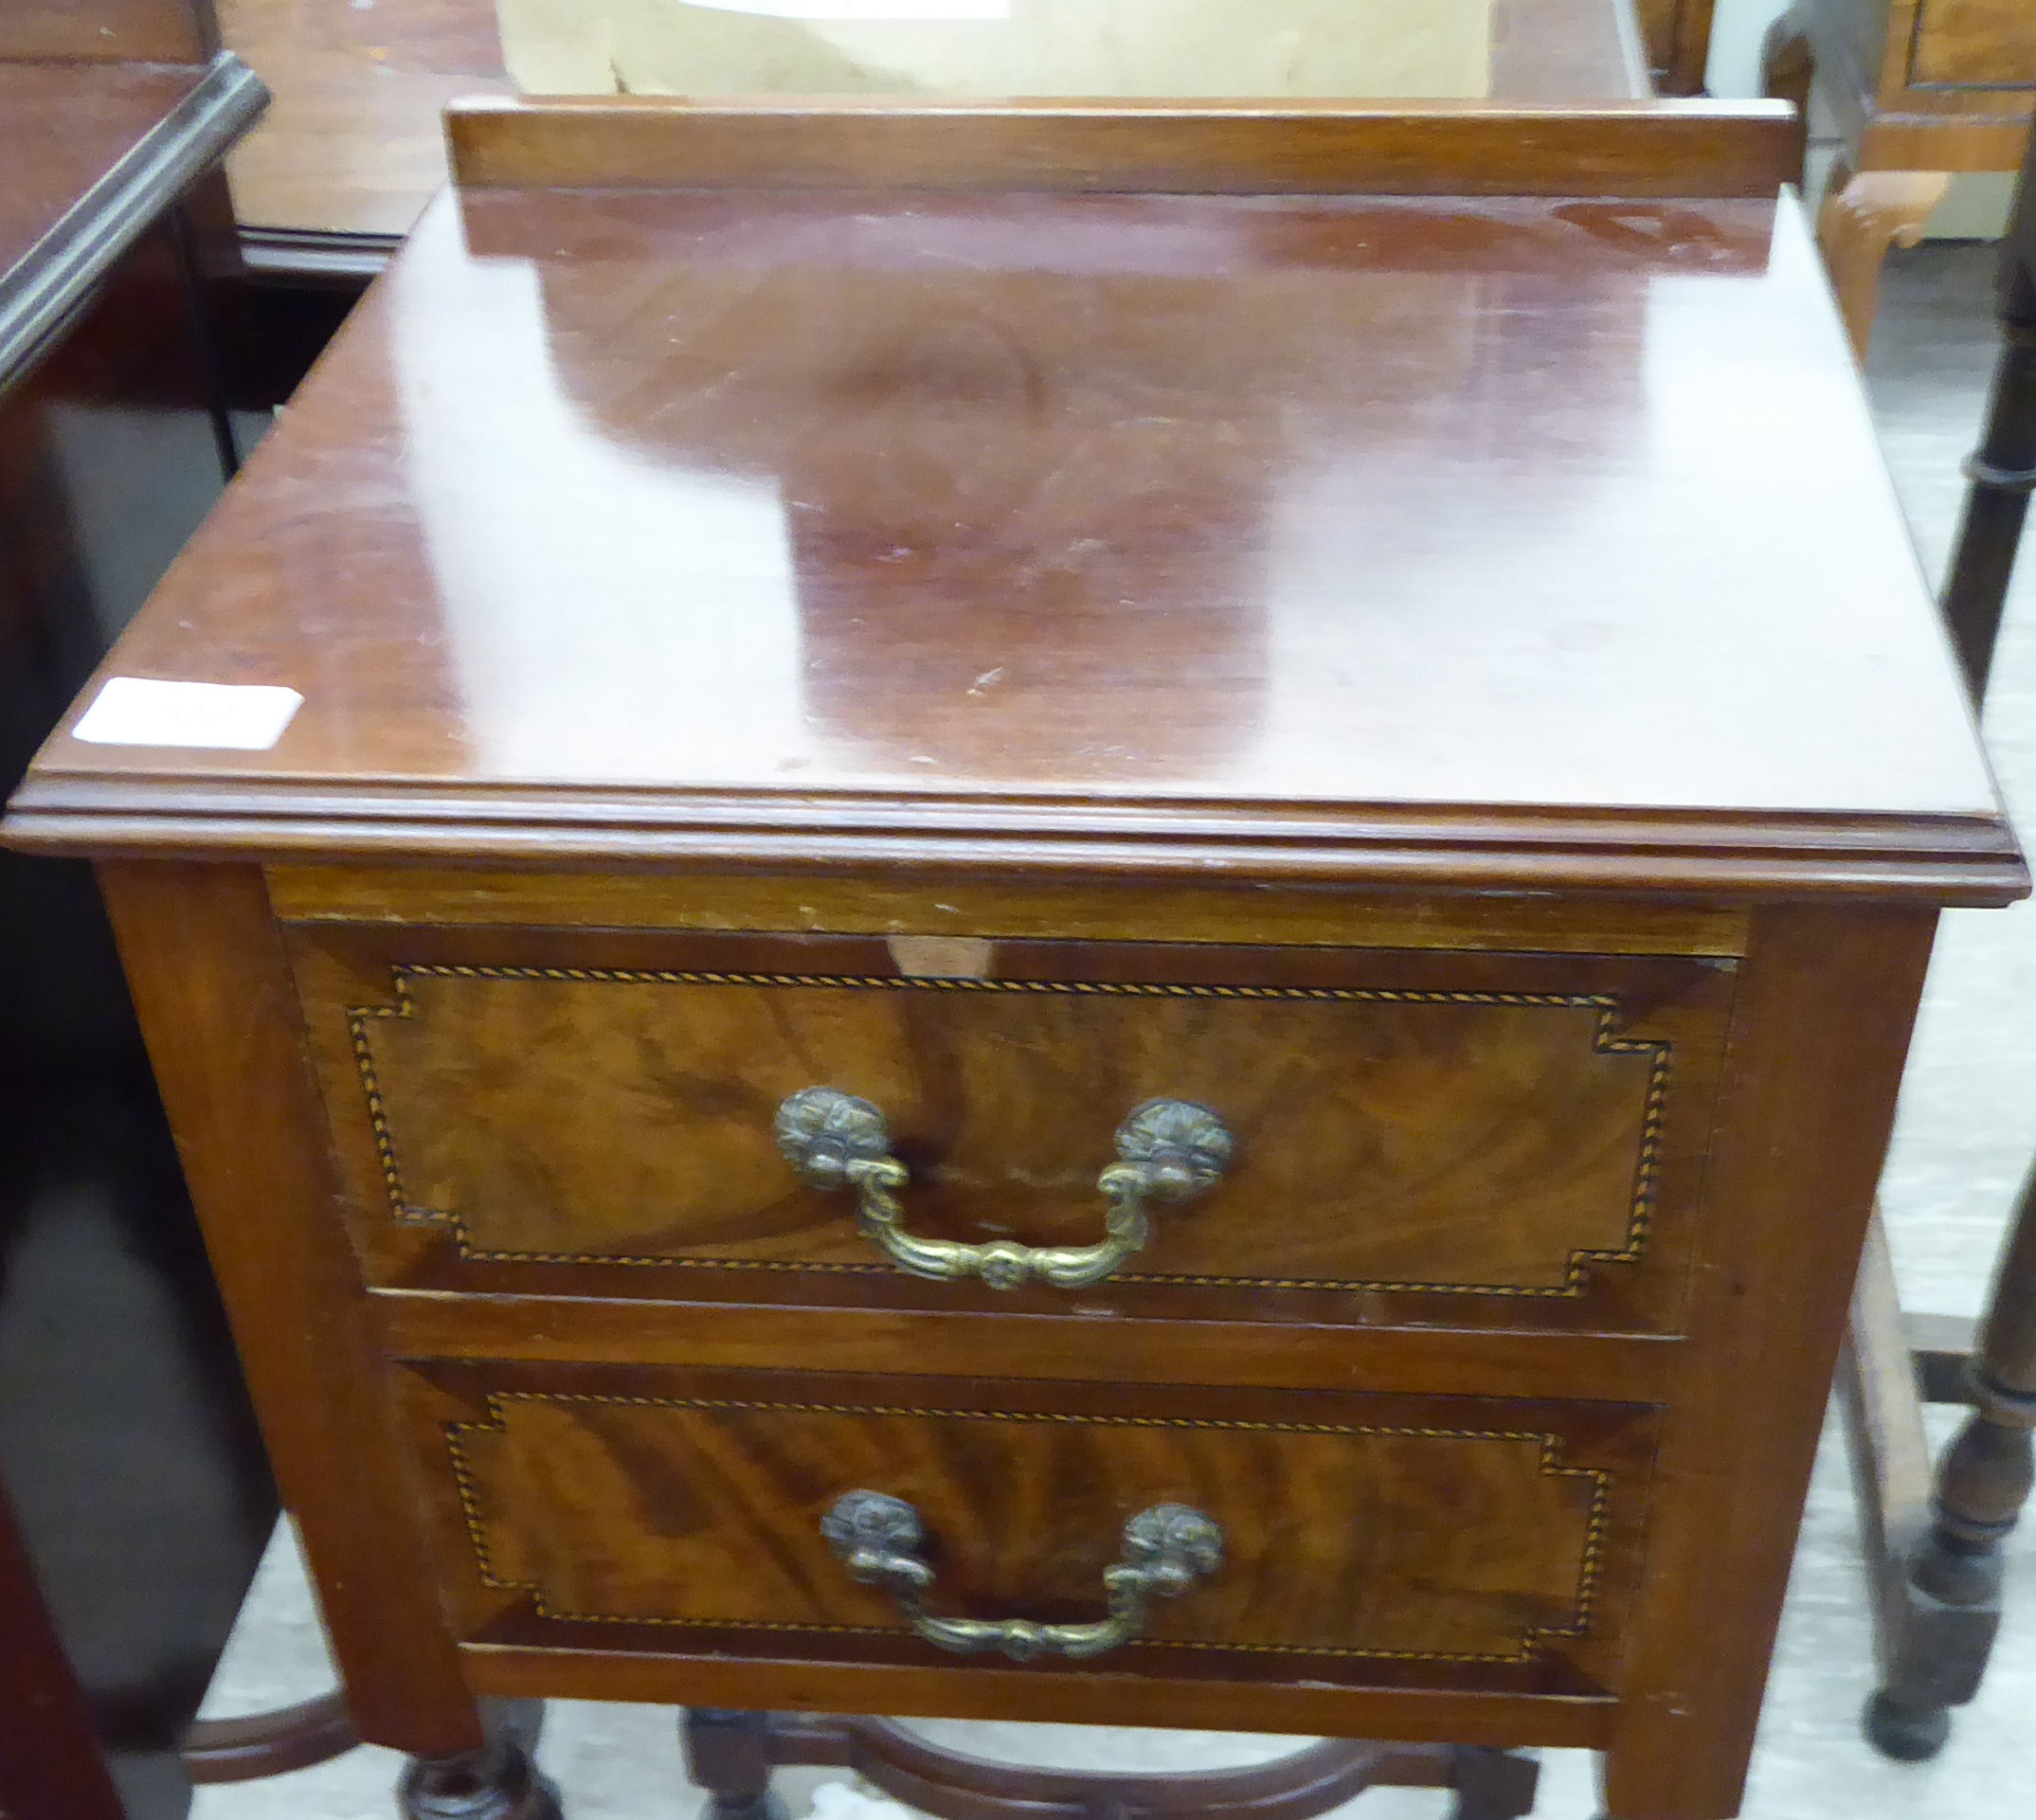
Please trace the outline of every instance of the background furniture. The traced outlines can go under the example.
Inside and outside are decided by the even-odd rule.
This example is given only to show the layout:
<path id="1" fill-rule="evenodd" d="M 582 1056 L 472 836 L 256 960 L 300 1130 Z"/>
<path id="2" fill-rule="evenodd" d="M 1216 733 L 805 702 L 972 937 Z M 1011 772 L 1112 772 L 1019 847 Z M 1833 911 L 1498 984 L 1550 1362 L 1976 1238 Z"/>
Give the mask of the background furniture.
<path id="1" fill-rule="evenodd" d="M 509 91 L 492 0 L 411 0 L 362 9 L 345 0 L 221 0 L 223 40 L 261 75 L 276 99 L 267 117 L 231 159 L 230 171 L 246 268 L 269 285 L 338 284 L 349 300 L 383 265 L 447 174 L 440 110 L 456 96 Z M 1491 92 L 1500 99 L 1526 101 L 1601 99 L 1647 92 L 1647 76 L 1629 0 L 1496 0 Z M 1671 93 L 1696 93 L 1707 51 L 1711 0 L 1651 0 L 1646 10 L 1646 49 Z M 306 335 L 333 326 L 330 313 L 306 325 Z"/>
<path id="2" fill-rule="evenodd" d="M 460 193 L 434 209 L 114 661 L 122 675 L 295 689 L 304 699 L 269 749 L 177 751 L 57 737 L 12 805 L 12 840 L 95 855 L 363 1735 L 413 1753 L 412 1812 L 549 1810 L 513 1741 L 486 1735 L 476 1694 L 1266 1728 L 1474 1746 L 1595 1745 L 1617 1820 L 1721 1820 L 1738 1806 L 1799 1509 L 1938 904 L 2000 902 L 2027 889 L 1783 181 L 1800 153 L 1792 118 L 1686 103 L 1564 110 L 712 109 L 477 104 L 454 117 Z M 1755 443 L 1721 435 L 1788 370 L 1799 407 Z"/>
<path id="3" fill-rule="evenodd" d="M 178 1749 L 275 1518 L 275 1495 L 90 870 L 74 860 L 0 854 L 0 1807 L 14 1815 L 171 1820 L 189 1801 Z M 234 463 L 207 275 L 232 254 L 218 163 L 263 105 L 261 84 L 231 58 L 215 58 L 207 16 L 171 0 L 99 6 L 0 5 L 0 763 L 10 784 L 220 492 Z"/>
<path id="4" fill-rule="evenodd" d="M 1881 266 L 1890 244 L 1912 244 L 1947 191 L 1952 172 L 2016 171 L 2022 160 L 2036 85 L 2036 12 L 2020 0 L 1798 0 L 1769 33 L 1764 55 L 1767 92 L 1787 97 L 1807 109 L 1812 84 L 1832 108 L 1843 147 L 1820 221 L 1821 243 L 1856 349 L 1863 352 L 1870 337 Z"/>
<path id="5" fill-rule="evenodd" d="M 502 66 L 493 0 L 394 0 L 365 9 L 344 0 L 221 0 L 220 18 L 224 41 L 262 76 L 276 98 L 268 117 L 235 153 L 228 167 L 244 257 L 251 271 L 268 279 L 361 281 L 378 272 L 446 176 L 441 109 L 456 96 L 510 90 Z"/>
<path id="6" fill-rule="evenodd" d="M 1716 0 L 1638 0 L 1638 12 L 1653 81 L 1662 94 L 1674 96 L 1694 96 L 1703 93 Z"/>
<path id="7" fill-rule="evenodd" d="M 1860 1489 L 1865 1540 L 1875 1584 L 1877 1648 L 1882 1684 L 1867 1710 L 1868 1736 L 1890 1756 L 1912 1760 L 1935 1755 L 1949 1735 L 1952 1707 L 1971 1702 L 1981 1684 L 2001 1617 L 2002 1547 L 2031 1490 L 2031 1430 L 2036 1428 L 2036 1176 L 2021 1195 L 1979 1336 L 1970 1324 L 1902 1315 L 1885 1238 L 1876 1231 L 1863 1265 L 1840 1381 Z M 2036 474 L 2036 165 L 2026 170 L 2003 264 L 2003 350 L 1985 440 L 1973 460 L 1972 490 L 1946 587 L 1945 611 L 1975 698 L 1983 694 Z M 1924 1401 L 1966 1403 L 1973 1411 L 1943 1458 L 1933 1488 L 1921 1414 Z"/>

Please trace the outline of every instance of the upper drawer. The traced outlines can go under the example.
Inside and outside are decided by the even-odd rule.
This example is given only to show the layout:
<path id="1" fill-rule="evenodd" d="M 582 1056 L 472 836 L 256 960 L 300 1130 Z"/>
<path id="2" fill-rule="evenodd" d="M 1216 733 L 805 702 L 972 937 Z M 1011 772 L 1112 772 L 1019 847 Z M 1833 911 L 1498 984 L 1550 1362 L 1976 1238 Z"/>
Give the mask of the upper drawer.
<path id="1" fill-rule="evenodd" d="M 1587 1331 L 1673 1331 L 1734 975 L 1727 961 L 1039 943 L 983 944 L 982 978 L 907 977 L 883 941 L 509 930 L 297 929 L 294 957 L 363 1258 L 382 1285 L 615 1296 L 843 1301 L 905 1308 L 1171 1312 L 1223 1318 L 1561 1325 Z M 834 1090 L 881 1111 L 893 1167 L 827 1190 L 800 1178 L 782 1148 L 781 1108 L 806 1090 Z M 1207 1108 L 1230 1141 L 1220 1176 L 1175 1201 L 1166 1120 L 1145 1163 L 1120 1141 L 1128 1115 L 1156 1099 Z"/>

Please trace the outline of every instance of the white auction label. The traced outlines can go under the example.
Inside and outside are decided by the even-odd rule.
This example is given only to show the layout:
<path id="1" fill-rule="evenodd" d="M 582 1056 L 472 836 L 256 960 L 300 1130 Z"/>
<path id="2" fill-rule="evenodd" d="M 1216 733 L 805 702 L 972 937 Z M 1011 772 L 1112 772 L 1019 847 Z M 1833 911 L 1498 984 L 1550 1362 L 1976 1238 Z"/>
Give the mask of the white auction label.
<path id="1" fill-rule="evenodd" d="M 279 686 L 212 684 L 117 676 L 108 679 L 73 730 L 73 738 L 98 744 L 266 751 L 274 747 L 304 700 L 296 690 Z"/>
<path id="2" fill-rule="evenodd" d="M 687 4 L 710 9 L 818 22 L 948 20 L 993 21 L 1009 19 L 1012 0 L 687 0 Z"/>

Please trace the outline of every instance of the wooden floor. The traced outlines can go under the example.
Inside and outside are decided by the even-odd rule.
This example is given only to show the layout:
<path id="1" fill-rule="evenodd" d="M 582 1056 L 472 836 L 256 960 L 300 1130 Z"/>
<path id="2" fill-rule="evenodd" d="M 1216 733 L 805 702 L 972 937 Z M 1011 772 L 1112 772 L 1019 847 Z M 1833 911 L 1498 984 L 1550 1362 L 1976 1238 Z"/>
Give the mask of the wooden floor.
<path id="1" fill-rule="evenodd" d="M 265 81 L 276 97 L 268 117 L 232 156 L 228 170 L 238 216 L 252 230 L 331 236 L 401 236 L 446 177 L 439 112 L 450 98 L 477 92 L 507 91 L 492 0 L 218 0 L 223 37 Z"/>

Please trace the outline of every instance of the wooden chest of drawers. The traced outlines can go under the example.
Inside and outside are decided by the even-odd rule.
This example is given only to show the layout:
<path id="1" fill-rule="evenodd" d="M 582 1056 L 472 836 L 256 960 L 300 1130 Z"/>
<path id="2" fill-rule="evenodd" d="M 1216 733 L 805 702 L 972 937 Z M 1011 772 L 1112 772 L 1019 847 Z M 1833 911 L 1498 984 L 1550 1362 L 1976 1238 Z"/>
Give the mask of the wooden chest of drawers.
<path id="1" fill-rule="evenodd" d="M 142 1017 L 365 1734 L 437 1759 L 476 1747 L 476 1693 L 1596 1745 L 1616 1820 L 1721 1820 L 1736 1810 L 1799 1505 L 1937 906 L 2004 902 L 2026 889 L 1797 218 L 1774 198 L 1792 127 L 1691 106 L 1578 117 L 938 112 L 927 118 L 563 105 L 461 117 L 462 196 L 438 207 L 113 660 L 120 676 L 296 691 L 304 700 L 271 748 L 193 749 L 74 722 L 13 803 L 13 839 L 99 854 Z M 1015 122 L 1067 166 L 999 189 Z"/>

